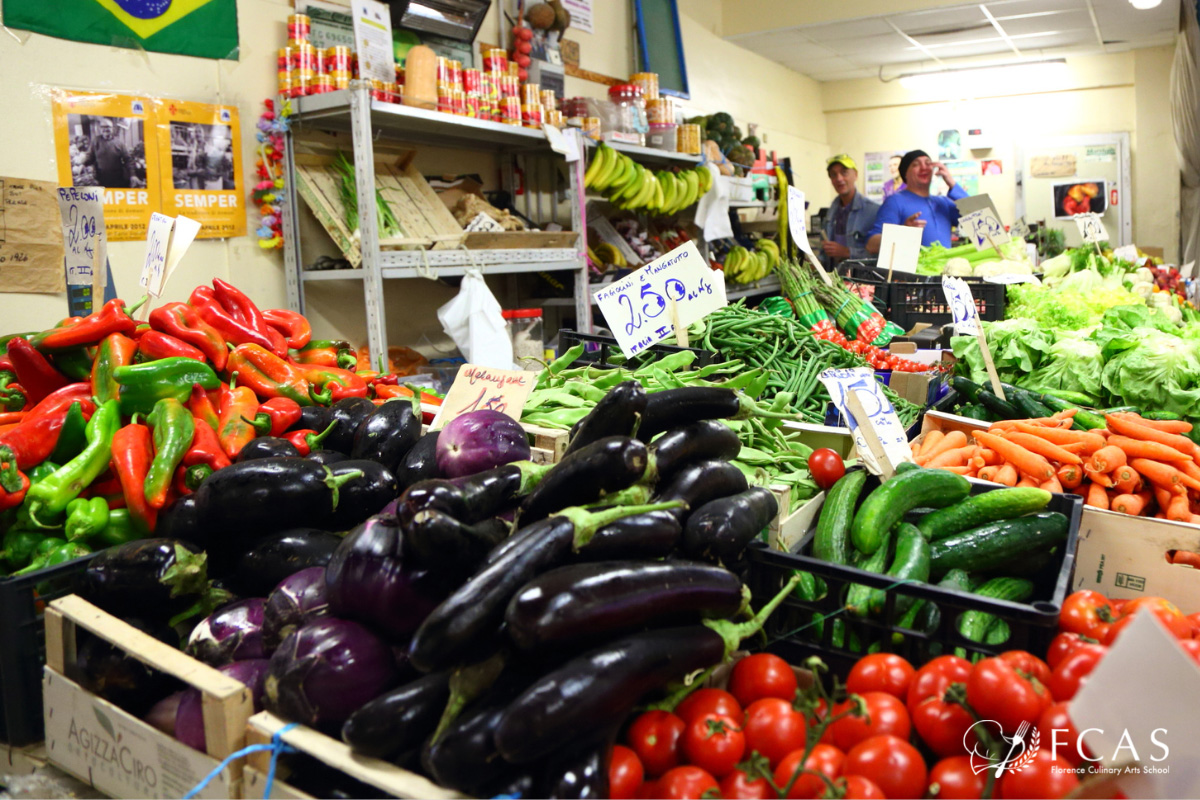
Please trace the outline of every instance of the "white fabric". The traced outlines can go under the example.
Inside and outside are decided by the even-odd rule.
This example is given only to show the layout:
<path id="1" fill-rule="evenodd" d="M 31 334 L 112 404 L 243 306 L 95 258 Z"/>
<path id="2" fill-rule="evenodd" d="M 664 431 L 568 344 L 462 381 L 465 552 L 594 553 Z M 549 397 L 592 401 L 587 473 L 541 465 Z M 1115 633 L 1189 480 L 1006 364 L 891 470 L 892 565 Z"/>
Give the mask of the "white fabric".
<path id="1" fill-rule="evenodd" d="M 459 292 L 453 299 L 438 309 L 437 314 L 445 332 L 455 343 L 468 363 L 496 369 L 514 369 L 512 345 L 501 311 L 501 306 L 488 287 L 480 271 L 472 268 L 464 275 Z"/>
<path id="2" fill-rule="evenodd" d="M 1190 0 L 1181 3 L 1181 28 L 1178 34 L 1170 82 L 1172 119 L 1181 175 L 1180 229 L 1182 247 L 1180 263 L 1185 265 L 1200 259 L 1200 29 L 1197 25 L 1196 9 Z"/>
<path id="3" fill-rule="evenodd" d="M 730 191 L 727 183 L 719 179 L 720 172 L 712 163 L 704 165 L 712 174 L 712 188 L 700 198 L 695 213 L 695 224 L 703 230 L 705 241 L 712 241 L 733 236 L 729 213 Z"/>

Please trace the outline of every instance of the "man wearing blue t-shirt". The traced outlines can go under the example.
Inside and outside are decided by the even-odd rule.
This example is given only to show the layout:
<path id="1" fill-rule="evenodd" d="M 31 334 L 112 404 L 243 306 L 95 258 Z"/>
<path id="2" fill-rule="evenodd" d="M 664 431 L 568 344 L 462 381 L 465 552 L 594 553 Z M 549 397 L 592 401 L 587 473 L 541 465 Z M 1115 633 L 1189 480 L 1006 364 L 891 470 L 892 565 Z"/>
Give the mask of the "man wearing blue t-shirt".
<path id="1" fill-rule="evenodd" d="M 933 161 L 923 150 L 912 150 L 903 156 L 900 166 L 900 174 L 907 185 L 906 189 L 893 194 L 884 201 L 868 234 L 866 248 L 869 253 L 879 253 L 883 224 L 896 224 L 923 228 L 922 245 L 927 247 L 937 241 L 948 248 L 951 244 L 951 228 L 958 221 L 959 213 L 954 201 L 969 195 L 957 183 L 944 164 Z M 930 188 L 935 173 L 945 182 L 949 190 L 947 196 L 930 196 Z"/>

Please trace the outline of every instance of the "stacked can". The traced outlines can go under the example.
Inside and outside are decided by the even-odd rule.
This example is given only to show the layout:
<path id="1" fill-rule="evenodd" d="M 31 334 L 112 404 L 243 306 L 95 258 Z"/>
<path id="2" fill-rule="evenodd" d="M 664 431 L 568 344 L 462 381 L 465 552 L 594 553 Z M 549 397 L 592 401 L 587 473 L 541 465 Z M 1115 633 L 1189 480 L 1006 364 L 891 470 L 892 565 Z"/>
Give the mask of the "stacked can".
<path id="1" fill-rule="evenodd" d="M 512 96 L 500 98 L 500 106 L 501 120 L 504 124 L 515 125 L 522 125 L 522 109 L 519 97 Z"/>
<path id="2" fill-rule="evenodd" d="M 583 117 L 581 128 L 585 136 L 597 141 L 601 140 L 601 121 L 599 117 Z"/>
<path id="3" fill-rule="evenodd" d="M 677 130 L 677 150 L 682 153 L 696 155 L 701 154 L 701 138 L 700 125 L 696 124 L 681 124 Z"/>
<path id="4" fill-rule="evenodd" d="M 647 106 L 646 110 L 648 123 L 653 124 L 675 124 L 675 112 L 674 101 L 669 97 L 660 97 L 659 98 L 647 100 Z"/>
<path id="5" fill-rule="evenodd" d="M 311 30 L 311 20 L 307 15 L 301 14 L 294 14 L 289 16 L 287 22 L 289 46 L 303 42 L 308 42 Z"/>
<path id="6" fill-rule="evenodd" d="M 334 83 L 332 77 L 327 74 L 321 74 L 316 76 L 314 81 L 310 88 L 309 94 L 319 94 L 333 91 L 337 88 Z"/>
<path id="7" fill-rule="evenodd" d="M 277 64 L 278 84 L 278 92 L 282 97 L 289 98 L 300 96 L 294 93 L 291 47 L 283 47 L 278 50 Z"/>
<path id="8" fill-rule="evenodd" d="M 291 70 L 291 84 L 293 91 L 292 97 L 310 94 L 316 78 L 320 71 L 321 60 L 318 59 L 318 51 L 311 43 L 304 41 L 288 48 L 290 52 Z"/>
<path id="9" fill-rule="evenodd" d="M 554 110 L 558 108 L 558 103 L 557 98 L 553 90 L 549 89 L 544 89 L 540 91 L 541 103 L 546 110 Z"/>
<path id="10" fill-rule="evenodd" d="M 437 86 L 437 111 L 450 114 L 454 113 L 454 89 L 447 83 L 439 82 Z"/>
<path id="11" fill-rule="evenodd" d="M 648 102 L 652 100 L 656 100 L 660 98 L 659 87 L 659 77 L 657 73 L 644 72 L 635 74 L 630 77 L 630 83 L 641 88 L 643 97 Z"/>
<path id="12" fill-rule="evenodd" d="M 483 53 L 483 71 L 490 74 L 497 75 L 505 74 L 508 70 L 508 57 L 506 51 L 500 48 L 490 48 Z"/>

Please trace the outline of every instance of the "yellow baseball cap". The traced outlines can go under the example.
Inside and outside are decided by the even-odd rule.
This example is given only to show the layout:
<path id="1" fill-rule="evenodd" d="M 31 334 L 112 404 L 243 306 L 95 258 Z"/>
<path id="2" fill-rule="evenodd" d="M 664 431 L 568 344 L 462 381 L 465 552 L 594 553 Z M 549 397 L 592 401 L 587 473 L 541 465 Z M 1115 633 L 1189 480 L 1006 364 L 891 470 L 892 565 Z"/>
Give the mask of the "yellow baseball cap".
<path id="1" fill-rule="evenodd" d="M 827 160 L 827 168 L 835 164 L 839 164 L 848 169 L 852 169 L 857 171 L 857 166 L 855 161 L 847 154 L 838 154 Z"/>

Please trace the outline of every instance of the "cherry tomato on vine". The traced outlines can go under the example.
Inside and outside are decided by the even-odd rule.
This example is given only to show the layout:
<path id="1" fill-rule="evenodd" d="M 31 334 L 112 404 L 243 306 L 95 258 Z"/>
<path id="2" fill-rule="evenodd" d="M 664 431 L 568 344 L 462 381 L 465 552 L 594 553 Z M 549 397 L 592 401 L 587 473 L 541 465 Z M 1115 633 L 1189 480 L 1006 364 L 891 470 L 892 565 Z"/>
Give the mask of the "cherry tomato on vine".
<path id="1" fill-rule="evenodd" d="M 863 776 L 857 775 L 844 775 L 833 782 L 845 800 L 886 800 L 884 793 L 874 782 Z M 821 797 L 830 797 L 827 790 Z"/>
<path id="2" fill-rule="evenodd" d="M 751 778 L 740 764 L 720 780 L 721 797 L 727 800 L 774 800 L 777 796 L 770 784 L 764 777 Z"/>
<path id="3" fill-rule="evenodd" d="M 814 745 L 806 760 L 804 748 L 800 748 L 789 753 L 775 770 L 774 777 L 775 784 L 782 791 L 792 784 L 785 796 L 790 799 L 803 798 L 816 798 L 828 787 L 821 775 L 831 781 L 841 775 L 846 757 L 842 751 L 832 746 L 818 743 Z M 792 783 L 793 776 L 801 767 L 802 758 L 804 771 Z"/>
<path id="4" fill-rule="evenodd" d="M 611 755 L 608 768 L 609 782 L 609 796 L 611 800 L 632 800 L 636 798 L 644 779 L 644 770 L 641 762 L 634 751 L 622 745 L 614 745 Z"/>
<path id="5" fill-rule="evenodd" d="M 1027 798 L 1061 798 L 1078 786 L 1080 780 L 1071 770 L 1071 764 L 1061 758 L 1056 758 L 1048 748 L 1041 746 L 1031 762 L 1019 769 L 1005 772 L 998 781 L 995 796 L 1004 800 L 1023 800 Z"/>
<path id="6" fill-rule="evenodd" d="M 820 448 L 813 451 L 808 460 L 808 468 L 814 480 L 821 489 L 826 490 L 830 489 L 839 479 L 845 475 L 845 465 L 840 455 L 830 448 Z"/>
<path id="7" fill-rule="evenodd" d="M 846 689 L 848 693 L 885 692 L 898 698 L 903 701 L 907 699 L 908 691 L 916 672 L 913 666 L 901 656 L 889 653 L 878 653 L 865 656 L 854 665 L 846 680 Z"/>
<path id="8" fill-rule="evenodd" d="M 978 800 L 982 798 L 986 785 L 986 771 L 976 774 L 971 764 L 971 756 L 961 755 L 943 759 L 934 765 L 929 775 L 929 794 L 938 800 Z"/>
<path id="9" fill-rule="evenodd" d="M 837 720 L 830 725 L 835 745 L 844 751 L 848 751 L 860 742 L 875 736 L 889 734 L 907 740 L 911 730 L 910 717 L 904 704 L 893 695 L 882 692 L 866 692 L 860 695 L 865 706 L 865 716 L 848 715 Z M 854 707 L 853 699 L 837 704 L 834 708 L 835 715 L 845 713 Z"/>
<path id="10" fill-rule="evenodd" d="M 964 659 L 954 656 L 938 656 L 916 672 L 908 694 L 907 705 L 913 726 L 922 739 L 937 755 L 945 757 L 968 752 L 969 746 L 963 742 L 974 721 L 970 714 L 959 704 L 945 702 L 946 690 L 954 683 L 965 683 L 971 670 L 971 664 Z"/>
<path id="11" fill-rule="evenodd" d="M 770 697 L 782 699 L 790 702 L 794 699 L 798 685 L 795 673 L 790 665 L 784 659 L 769 653 L 760 653 L 743 658 L 734 666 L 729 683 L 729 691 L 744 709 L 759 699 Z"/>
<path id="12" fill-rule="evenodd" d="M 909 742 L 894 736 L 883 735 L 873 737 L 858 744 L 847 754 L 843 770 L 845 775 L 861 775 L 876 784 L 888 798 L 921 798 L 926 788 L 927 769 L 921 754 Z"/>
<path id="13" fill-rule="evenodd" d="M 638 717 L 631 726 L 627 735 L 628 744 L 641 761 L 647 776 L 654 777 L 661 775 L 680 763 L 679 740 L 687 724 L 677 716 L 665 711 L 655 710 L 645 712 Z"/>
<path id="14" fill-rule="evenodd" d="M 731 772 L 745 753 L 745 737 L 737 721 L 731 717 L 711 713 L 693 718 L 681 738 L 681 748 L 689 763 L 702 768 L 718 779 Z"/>
<path id="15" fill-rule="evenodd" d="M 687 696 L 675 709 L 674 713 L 687 723 L 691 722 L 695 717 L 713 713 L 726 715 L 736 720 L 742 720 L 744 712 L 743 707 L 732 694 L 724 690 L 713 688 L 701 688 Z"/>
<path id="16" fill-rule="evenodd" d="M 746 720 L 744 728 L 747 752 L 757 751 L 768 759 L 773 769 L 787 754 L 796 749 L 805 747 L 807 725 L 803 714 L 795 710 L 788 701 L 777 698 L 764 698 L 753 703 L 746 710 Z"/>
<path id="17" fill-rule="evenodd" d="M 708 793 L 720 792 L 720 786 L 712 775 L 697 766 L 679 766 L 670 770 L 654 783 L 652 796 L 664 800 L 698 800 Z"/>

